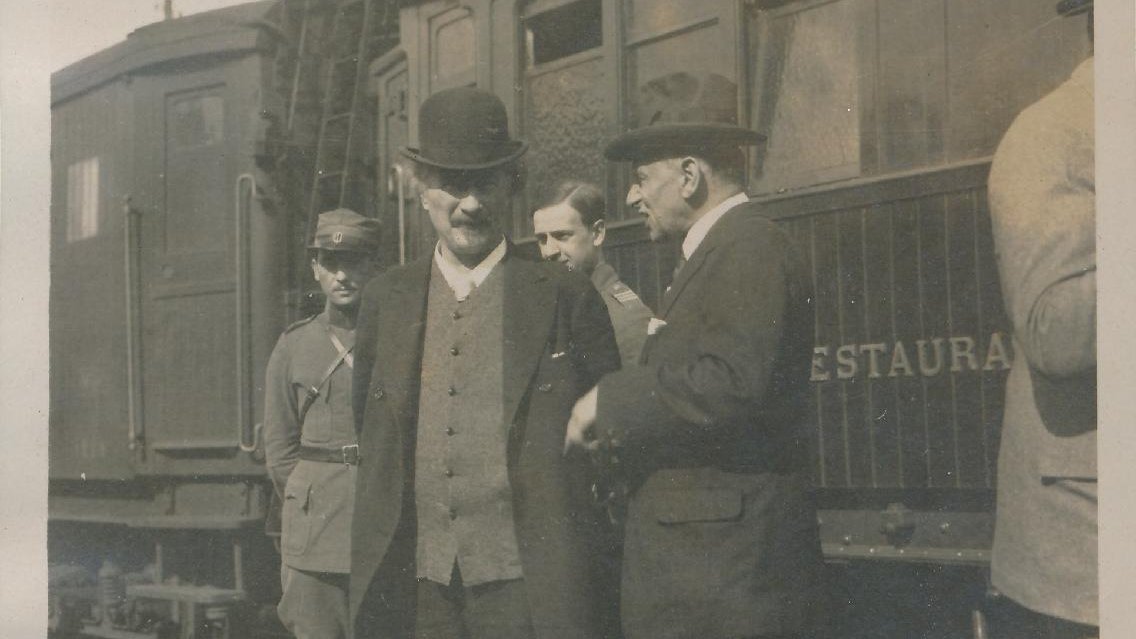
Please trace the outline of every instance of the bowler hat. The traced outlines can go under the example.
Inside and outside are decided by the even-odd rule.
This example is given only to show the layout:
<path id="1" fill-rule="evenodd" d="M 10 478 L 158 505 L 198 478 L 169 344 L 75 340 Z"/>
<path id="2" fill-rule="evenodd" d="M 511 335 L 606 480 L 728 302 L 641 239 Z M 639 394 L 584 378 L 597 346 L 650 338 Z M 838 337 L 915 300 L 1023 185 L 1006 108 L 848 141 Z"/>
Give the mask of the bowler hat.
<path id="1" fill-rule="evenodd" d="M 428 97 L 420 106 L 418 123 L 420 148 L 404 147 L 399 150 L 403 155 L 419 163 L 444 169 L 463 170 L 481 170 L 501 165 L 520 157 L 527 149 L 527 143 L 509 138 L 506 108 L 497 96 L 484 90 L 471 87 L 459 87 L 441 91 Z"/>
<path id="2" fill-rule="evenodd" d="M 605 149 L 604 154 L 610 160 L 627 160 L 640 159 L 670 152 L 691 152 L 725 146 L 737 146 L 759 144 L 766 136 L 737 124 L 737 85 L 721 75 L 709 73 L 698 76 L 687 72 L 676 72 L 652 80 L 640 89 L 638 117 L 631 130 L 612 140 Z"/>
<path id="3" fill-rule="evenodd" d="M 339 208 L 320 214 L 312 242 L 308 245 L 309 249 L 340 251 L 373 252 L 380 247 L 380 225 L 377 220 L 365 217 L 349 209 Z"/>
<path id="4" fill-rule="evenodd" d="M 1093 8 L 1093 0 L 1061 0 L 1056 7 L 1057 13 L 1063 16 L 1070 16 L 1083 13 Z"/>

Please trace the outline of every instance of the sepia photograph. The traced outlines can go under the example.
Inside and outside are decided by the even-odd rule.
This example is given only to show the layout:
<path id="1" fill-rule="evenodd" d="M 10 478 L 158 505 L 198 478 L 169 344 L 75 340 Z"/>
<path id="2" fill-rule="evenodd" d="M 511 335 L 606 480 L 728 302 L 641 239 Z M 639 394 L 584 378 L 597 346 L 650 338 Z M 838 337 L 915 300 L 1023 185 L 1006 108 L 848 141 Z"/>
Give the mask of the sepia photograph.
<path id="1" fill-rule="evenodd" d="M 22 442 L 4 454 L 3 547 L 13 563 L 0 576 L 0 635 L 60 639 L 1088 639 L 1127 636 L 1102 610 L 1126 612 L 1133 562 L 1124 535 L 1136 446 L 1128 365 L 1134 260 L 1112 229 L 1132 211 L 1133 8 L 1122 1 L 1043 0 L 113 0 L 76 4 L 53 0 L 45 10 L 0 8 L 9 43 L 3 55 L 3 284 L 4 440 Z M 1112 22 L 1108 61 L 1096 64 L 1098 35 Z M 1112 135 L 1101 104 L 1126 119 Z M 1098 474 L 1111 506 L 1098 517 Z M 1109 281 L 1098 305 L 1097 257 Z M 29 198 L 12 185 L 43 184 Z"/>

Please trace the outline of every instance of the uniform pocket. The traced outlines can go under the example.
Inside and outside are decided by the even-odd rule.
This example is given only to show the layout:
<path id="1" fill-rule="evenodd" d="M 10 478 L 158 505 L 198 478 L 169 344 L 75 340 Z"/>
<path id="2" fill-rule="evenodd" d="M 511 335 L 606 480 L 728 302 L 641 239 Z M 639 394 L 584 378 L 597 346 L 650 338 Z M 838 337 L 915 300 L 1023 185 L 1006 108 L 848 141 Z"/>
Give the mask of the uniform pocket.
<path id="1" fill-rule="evenodd" d="M 656 519 L 661 524 L 667 525 L 702 522 L 722 522 L 739 520 L 743 512 L 743 497 L 740 491 L 733 489 L 714 489 L 679 490 L 669 491 L 659 497 L 659 503 L 656 510 Z"/>
<path id="2" fill-rule="evenodd" d="M 307 481 L 295 481 L 297 476 L 294 472 L 285 486 L 282 514 L 282 536 L 281 543 L 282 551 L 286 554 L 301 554 L 306 550 L 309 543 L 311 528 L 311 522 L 309 513 L 311 494 L 311 483 Z"/>

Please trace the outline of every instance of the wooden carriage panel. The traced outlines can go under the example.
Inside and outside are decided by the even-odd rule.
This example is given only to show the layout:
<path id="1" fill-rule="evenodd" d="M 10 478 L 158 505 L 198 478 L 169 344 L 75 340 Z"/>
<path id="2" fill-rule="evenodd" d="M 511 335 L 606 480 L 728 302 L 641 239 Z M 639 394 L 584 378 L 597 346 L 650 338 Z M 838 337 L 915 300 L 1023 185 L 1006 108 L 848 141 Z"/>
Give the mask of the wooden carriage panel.
<path id="1" fill-rule="evenodd" d="M 768 202 L 773 214 L 781 216 L 808 255 L 815 286 L 815 345 L 812 374 L 815 403 L 805 429 L 810 433 L 816 462 L 814 479 L 821 488 L 992 488 L 994 459 L 991 448 L 1001 424 L 1001 396 L 1011 360 L 1008 329 L 997 300 L 1000 290 L 988 239 L 988 214 L 984 207 L 984 163 L 938 174 L 941 183 L 931 184 L 922 176 L 901 178 L 914 192 L 894 200 L 867 192 L 887 190 L 895 184 L 877 183 L 830 191 L 821 210 L 810 210 L 808 198 Z M 883 203 L 861 207 L 854 193 L 858 190 Z"/>

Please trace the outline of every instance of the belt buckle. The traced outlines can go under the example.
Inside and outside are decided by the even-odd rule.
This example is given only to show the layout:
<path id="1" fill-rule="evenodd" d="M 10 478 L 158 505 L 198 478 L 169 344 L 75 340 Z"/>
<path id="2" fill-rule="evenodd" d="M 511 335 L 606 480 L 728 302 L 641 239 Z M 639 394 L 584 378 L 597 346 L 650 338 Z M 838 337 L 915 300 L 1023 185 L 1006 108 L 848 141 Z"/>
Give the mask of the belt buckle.
<path id="1" fill-rule="evenodd" d="M 341 446 L 342 461 L 348 467 L 353 464 L 357 465 L 359 460 L 358 445 L 353 445 Z"/>

